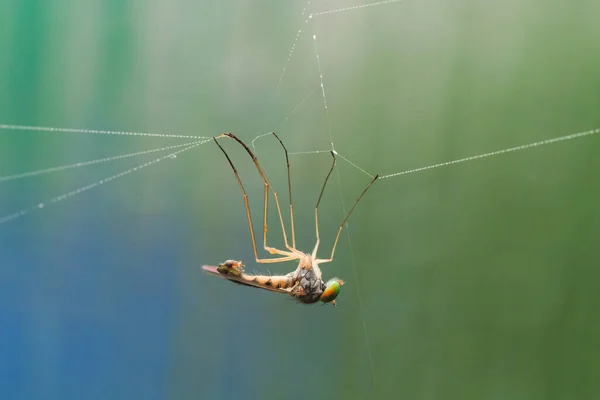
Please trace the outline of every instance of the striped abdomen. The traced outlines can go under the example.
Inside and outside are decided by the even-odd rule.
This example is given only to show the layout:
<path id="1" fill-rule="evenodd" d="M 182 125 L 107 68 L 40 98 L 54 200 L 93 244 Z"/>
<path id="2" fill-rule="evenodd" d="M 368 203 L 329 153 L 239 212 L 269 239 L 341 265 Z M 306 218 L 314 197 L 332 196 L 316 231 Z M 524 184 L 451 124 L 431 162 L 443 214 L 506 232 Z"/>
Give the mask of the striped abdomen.
<path id="1" fill-rule="evenodd" d="M 235 282 L 242 283 L 247 283 L 253 286 L 264 286 L 265 288 L 276 289 L 289 289 L 294 286 L 294 282 L 291 274 L 285 275 L 283 276 L 279 275 L 275 276 L 259 275 L 253 275 L 241 273 L 240 279 Z"/>

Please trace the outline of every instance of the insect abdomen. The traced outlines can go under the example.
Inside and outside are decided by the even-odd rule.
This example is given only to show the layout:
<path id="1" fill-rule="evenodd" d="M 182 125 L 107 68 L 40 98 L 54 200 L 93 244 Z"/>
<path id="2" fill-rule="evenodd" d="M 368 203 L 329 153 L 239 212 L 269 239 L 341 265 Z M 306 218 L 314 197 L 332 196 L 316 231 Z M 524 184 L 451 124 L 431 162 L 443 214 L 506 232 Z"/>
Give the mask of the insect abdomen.
<path id="1" fill-rule="evenodd" d="M 287 276 L 274 276 L 256 275 L 252 275 L 242 274 L 242 279 L 251 282 L 264 286 L 277 289 L 285 289 L 293 287 L 293 281 L 291 277 Z"/>

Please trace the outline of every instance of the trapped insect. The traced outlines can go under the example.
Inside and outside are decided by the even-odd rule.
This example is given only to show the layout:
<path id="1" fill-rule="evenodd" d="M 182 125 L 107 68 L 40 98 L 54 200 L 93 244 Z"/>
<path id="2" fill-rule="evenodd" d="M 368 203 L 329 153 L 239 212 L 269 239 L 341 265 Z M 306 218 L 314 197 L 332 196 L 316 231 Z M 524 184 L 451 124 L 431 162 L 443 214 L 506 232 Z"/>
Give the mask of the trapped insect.
<path id="1" fill-rule="evenodd" d="M 298 267 L 293 271 L 285 275 L 253 275 L 244 273 L 244 264 L 240 261 L 228 260 L 216 267 L 204 265 L 203 270 L 208 273 L 231 281 L 240 284 L 290 295 L 302 303 L 311 304 L 320 301 L 326 303 L 330 302 L 335 305 L 335 299 L 338 295 L 344 282 L 337 278 L 332 278 L 325 283 L 322 279 L 322 275 L 319 265 L 333 261 L 335 250 L 343 227 L 364 195 L 377 179 L 378 175 L 373 178 L 358 197 L 340 225 L 329 258 L 325 259 L 316 258 L 320 240 L 319 235 L 318 208 L 329 178 L 336 164 L 335 154 L 332 150 L 333 163 L 327 174 L 315 206 L 315 220 L 316 242 L 312 253 L 305 253 L 296 249 L 292 195 L 290 176 L 290 165 L 287 149 L 279 137 L 273 132 L 285 152 L 288 184 L 291 233 L 292 245 L 289 244 L 277 192 L 273 188 L 261 166 L 256 156 L 248 146 L 236 136 L 230 133 L 225 133 L 213 139 L 225 156 L 234 173 L 235 177 L 242 192 L 256 262 L 266 264 L 298 260 Z M 264 249 L 270 253 L 279 257 L 262 259 L 258 257 L 255 234 L 247 195 L 238 173 L 231 159 L 217 139 L 224 137 L 229 137 L 241 144 L 252 159 L 264 183 L 263 234 Z M 282 230 L 286 250 L 281 250 L 267 245 L 267 238 L 268 226 L 267 222 L 269 190 L 274 198 Z"/>

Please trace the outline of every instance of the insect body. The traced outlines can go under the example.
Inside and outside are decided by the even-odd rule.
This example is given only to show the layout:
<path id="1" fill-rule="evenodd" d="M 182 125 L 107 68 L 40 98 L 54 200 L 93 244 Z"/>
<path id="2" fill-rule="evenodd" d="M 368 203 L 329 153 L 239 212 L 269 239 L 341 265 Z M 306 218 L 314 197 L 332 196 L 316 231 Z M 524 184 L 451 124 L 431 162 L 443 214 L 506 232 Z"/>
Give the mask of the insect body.
<path id="1" fill-rule="evenodd" d="M 287 149 L 277 135 L 273 133 L 285 151 L 287 168 L 291 230 L 291 245 L 289 244 L 277 193 L 272 187 L 255 155 L 245 143 L 231 133 L 225 133 L 214 139 L 217 146 L 221 149 L 232 169 L 243 196 L 254 254 L 257 263 L 275 263 L 298 260 L 299 264 L 296 270 L 284 275 L 253 275 L 244 273 L 244 265 L 241 261 L 229 260 L 216 267 L 203 265 L 203 270 L 209 274 L 223 278 L 239 284 L 291 295 L 300 302 L 309 304 L 321 301 L 326 303 L 330 302 L 335 306 L 335 299 L 338 295 L 344 282 L 337 278 L 329 279 L 326 284 L 322 279 L 322 275 L 319 265 L 333 261 L 335 250 L 343 227 L 359 202 L 378 177 L 374 177 L 363 191 L 343 220 L 338 230 L 333 246 L 330 257 L 326 259 L 317 259 L 317 253 L 320 241 L 318 219 L 318 208 L 328 180 L 336 164 L 335 152 L 331 151 L 333 162 L 324 182 L 315 207 L 315 221 L 316 243 L 312 253 L 306 254 L 296 249 L 295 238 L 292 193 L 290 179 L 290 167 Z M 257 248 L 254 229 L 247 195 L 238 173 L 228 154 L 216 139 L 228 136 L 241 144 L 252 159 L 264 183 L 263 234 L 264 249 L 271 254 L 279 257 L 259 259 Z M 284 243 L 287 250 L 281 250 L 267 245 L 267 238 L 268 226 L 267 222 L 269 190 L 274 198 L 283 234 Z"/>
<path id="2" fill-rule="evenodd" d="M 244 273 L 244 266 L 241 261 L 228 260 L 217 267 L 209 266 L 203 266 L 203 270 L 210 274 L 222 277 L 236 283 L 291 295 L 301 303 L 310 304 L 318 302 L 320 300 L 325 303 L 330 302 L 335 305 L 335 299 L 340 291 L 340 287 L 345 283 L 337 278 L 330 279 L 326 284 L 320 277 L 321 273 L 318 267 L 307 267 L 300 264 L 297 270 L 284 275 L 252 275 Z"/>

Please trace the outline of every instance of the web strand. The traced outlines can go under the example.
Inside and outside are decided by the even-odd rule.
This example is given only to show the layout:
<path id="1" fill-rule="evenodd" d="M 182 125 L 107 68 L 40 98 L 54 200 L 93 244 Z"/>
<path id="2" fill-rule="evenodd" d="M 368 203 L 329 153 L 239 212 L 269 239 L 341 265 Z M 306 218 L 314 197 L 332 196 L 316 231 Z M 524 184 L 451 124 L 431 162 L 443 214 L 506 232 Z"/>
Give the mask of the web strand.
<path id="1" fill-rule="evenodd" d="M 211 139 L 208 137 L 187 135 L 169 134 L 158 133 L 138 132 L 116 131 L 103 130 L 85 129 L 70 128 L 50 127 L 36 126 L 16 125 L 0 124 L 0 130 L 16 130 L 27 131 L 50 132 L 75 133 L 109 135 L 134 136 L 170 138 L 201 139 Z"/>
<path id="2" fill-rule="evenodd" d="M 317 88 L 313 88 L 309 94 L 299 103 L 296 106 L 292 111 L 292 112 L 285 117 L 278 125 L 278 127 L 279 127 L 289 120 L 288 119 L 294 115 L 298 109 L 300 109 L 309 98 L 316 92 Z"/>
<path id="3" fill-rule="evenodd" d="M 354 167 L 370 177 L 370 178 L 374 178 L 374 176 L 365 170 L 339 153 L 340 152 L 335 151 L 335 154 Z"/>
<path id="4" fill-rule="evenodd" d="M 331 150 L 318 150 L 314 151 L 309 151 L 291 152 L 287 154 L 289 155 L 299 155 L 314 154 L 327 153 L 331 153 Z"/>
<path id="5" fill-rule="evenodd" d="M 295 114 L 297 110 L 301 108 L 308 99 L 316 92 L 317 88 L 313 88 L 313 90 L 299 103 L 295 107 L 276 127 L 275 130 L 276 131 Z M 267 132 L 256 137 L 251 141 L 251 145 L 252 149 L 256 152 L 255 142 L 260 139 L 268 136 L 272 135 L 272 132 Z"/>
<path id="6" fill-rule="evenodd" d="M 4 176 L 0 176 L 0 183 L 35 176 L 76 168 L 113 161 L 162 151 L 189 146 L 196 142 L 189 143 L 171 146 L 148 150 L 132 153 L 109 157 L 88 161 L 75 163 L 53 167 L 22 173 Z"/>
<path id="7" fill-rule="evenodd" d="M 584 137 L 600 133 L 600 128 L 554 138 L 531 143 L 495 151 L 481 154 L 464 158 L 426 166 L 399 172 L 389 174 L 381 176 L 379 179 L 385 179 L 414 173 L 461 163 L 486 158 L 499 155 L 533 148 Z"/>
<path id="8" fill-rule="evenodd" d="M 286 60 L 278 81 L 277 87 L 280 86 L 283 79 L 288 66 L 293 55 L 297 44 L 303 31 L 301 26 L 296 33 L 295 37 L 293 41 Z M 308 1 L 302 11 L 301 17 L 304 18 L 307 10 L 310 5 L 310 1 Z M 302 25 L 308 24 L 309 20 L 310 19 L 305 19 Z"/>
<path id="9" fill-rule="evenodd" d="M 323 76 L 318 48 L 317 43 L 317 38 L 315 34 L 313 37 L 314 49 L 318 68 L 322 98 L 324 106 L 325 113 L 328 129 L 331 147 L 331 151 L 335 151 L 335 149 L 333 141 L 332 130 L 329 117 L 329 113 L 327 105 L 327 99 L 325 89 Z"/>
<path id="10" fill-rule="evenodd" d="M 182 149 L 159 158 L 142 164 L 119 173 L 97 181 L 60 195 L 56 196 L 45 201 L 41 202 L 34 206 L 29 207 L 0 218 L 0 225 L 24 216 L 29 214 L 34 211 L 43 209 L 48 205 L 54 204 L 80 194 L 94 188 L 123 177 L 137 171 L 164 160 L 168 158 L 172 158 L 177 155 L 201 145 L 209 141 L 209 139 L 197 142 L 196 142 Z"/>
<path id="11" fill-rule="evenodd" d="M 309 18 L 337 13 L 349 11 L 371 7 L 389 4 L 402 2 L 404 0 L 388 0 L 386 1 L 382 1 L 360 5 L 353 6 L 325 11 L 319 12 L 314 13 L 309 16 Z"/>
<path id="12" fill-rule="evenodd" d="M 348 222 L 347 220 L 345 226 L 347 239 L 350 250 L 351 263 L 354 276 L 354 280 L 356 289 L 359 308 L 359 314 L 361 318 L 371 373 L 374 390 L 377 388 L 377 383 L 371 347 L 368 331 L 365 319 L 365 311 L 363 298 L 358 276 L 355 257 Z M 331 151 L 335 154 L 339 155 L 335 150 L 331 124 L 330 121 L 321 63 L 317 43 L 317 36 L 313 35 L 314 50 L 318 68 L 320 83 L 322 98 L 331 147 Z M 343 214 L 346 216 L 347 212 L 342 189 L 341 177 L 338 168 L 335 169 L 337 179 L 341 204 Z M 341 158 L 352 165 L 366 173 L 366 172 L 356 165 L 340 155 Z"/>
<path id="13" fill-rule="evenodd" d="M 373 386 L 376 390 L 377 386 L 377 383 L 373 359 L 370 341 L 367 327 L 365 319 L 365 310 L 361 287 L 360 288 L 359 279 L 354 251 L 348 221 L 345 223 L 345 229 L 350 252 L 350 256 L 356 289 L 359 308 L 367 350 L 368 357 L 371 371 Z M 343 214 L 346 215 L 347 211 L 344 200 L 341 179 L 339 169 L 336 169 L 336 174 Z"/>
<path id="14" fill-rule="evenodd" d="M 428 170 L 481 159 L 513 152 L 521 151 L 551 144 L 591 136 L 600 133 L 600 128 L 595 129 L 544 140 L 522 145 L 480 154 L 450 161 L 435 164 L 380 176 L 379 179 L 386 179 Z M 335 150 L 336 155 L 349 164 L 369 177 L 373 178 L 373 175 Z M 303 154 L 316 154 L 329 152 L 331 150 L 316 150 L 314 151 L 291 152 L 290 155 Z"/>

